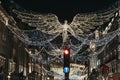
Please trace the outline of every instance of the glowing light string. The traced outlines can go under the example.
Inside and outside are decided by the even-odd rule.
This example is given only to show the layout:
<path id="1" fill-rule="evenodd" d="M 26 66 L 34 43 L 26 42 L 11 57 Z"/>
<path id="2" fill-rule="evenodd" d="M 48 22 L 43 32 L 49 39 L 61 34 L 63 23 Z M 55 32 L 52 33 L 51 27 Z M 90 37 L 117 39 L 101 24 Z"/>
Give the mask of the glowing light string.
<path id="1" fill-rule="evenodd" d="M 80 37 L 83 33 L 85 34 L 86 32 L 90 32 L 91 29 L 95 29 L 94 25 L 95 26 L 98 26 L 103 24 L 104 23 L 109 21 L 111 17 L 113 17 L 115 13 L 115 12 L 119 9 L 115 8 L 113 9 L 112 9 L 106 12 L 100 13 L 83 14 L 78 14 L 74 17 L 72 22 L 69 24 L 66 20 L 64 24 L 62 24 L 60 23 L 56 15 L 52 14 L 48 14 L 44 15 L 40 14 L 31 14 L 23 12 L 17 11 L 18 10 L 13 10 L 14 13 L 18 15 L 17 17 L 22 20 L 22 22 L 29 24 L 27 25 L 31 24 L 30 26 L 36 27 L 36 30 L 39 30 L 44 33 L 51 34 L 56 34 L 54 33 L 58 34 L 62 33 L 63 43 L 66 42 L 66 41 L 68 37 L 68 32 L 73 36 L 78 39 L 80 39 Z"/>

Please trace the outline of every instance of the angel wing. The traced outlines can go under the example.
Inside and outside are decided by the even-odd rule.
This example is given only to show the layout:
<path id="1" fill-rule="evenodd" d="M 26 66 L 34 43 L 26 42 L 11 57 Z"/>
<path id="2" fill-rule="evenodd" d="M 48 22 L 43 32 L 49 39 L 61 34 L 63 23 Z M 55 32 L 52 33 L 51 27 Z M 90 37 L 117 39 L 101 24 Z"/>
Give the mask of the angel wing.
<path id="1" fill-rule="evenodd" d="M 98 26 L 102 25 L 106 22 L 110 21 L 111 17 L 113 17 L 115 12 L 118 10 L 116 8 L 108 11 L 107 11 L 99 13 L 95 13 L 85 14 L 78 14 L 74 17 L 72 22 L 71 22 L 70 26 L 73 30 L 76 35 L 77 36 L 78 36 L 84 33 L 85 34 L 90 32 L 91 30 L 96 28 L 96 26 Z"/>
<path id="2" fill-rule="evenodd" d="M 53 34 L 62 32 L 61 25 L 61 23 L 59 21 L 57 16 L 53 14 L 49 13 L 51 14 L 41 15 L 43 14 L 35 14 L 22 12 L 15 10 L 12 11 L 16 14 L 17 14 L 17 18 L 21 19 L 22 21 L 23 22 L 28 24 L 29 26 L 36 27 L 36 29 L 48 34 Z"/>
<path id="3" fill-rule="evenodd" d="M 67 23 L 67 21 L 65 21 L 65 24 L 61 24 L 59 21 L 57 16 L 53 14 L 48 14 L 44 15 L 40 14 L 34 14 L 26 13 L 15 10 L 12 11 L 19 16 L 16 16 L 23 21 L 22 22 L 26 23 L 30 26 L 36 27 L 36 30 L 39 30 L 44 33 L 52 35 L 60 35 L 58 34 L 62 33 L 63 43 L 66 42 L 66 41 L 68 37 L 68 33 L 66 32 L 70 32 L 74 33 L 74 32 L 69 26 Z"/>

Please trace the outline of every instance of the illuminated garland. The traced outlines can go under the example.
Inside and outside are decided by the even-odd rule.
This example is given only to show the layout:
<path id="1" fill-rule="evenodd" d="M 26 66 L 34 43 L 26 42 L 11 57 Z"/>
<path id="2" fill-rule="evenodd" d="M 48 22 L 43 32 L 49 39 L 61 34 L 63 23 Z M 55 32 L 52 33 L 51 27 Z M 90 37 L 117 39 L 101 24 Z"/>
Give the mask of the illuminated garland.
<path id="1" fill-rule="evenodd" d="M 36 27 L 36 30 L 39 30 L 44 33 L 52 35 L 55 34 L 59 35 L 60 33 L 62 34 L 63 42 L 63 43 L 67 41 L 69 34 L 68 36 L 68 32 L 73 36 L 79 40 L 81 35 L 86 34 L 86 32 L 90 32 L 91 29 L 95 29 L 94 25 L 95 26 L 99 26 L 104 24 L 103 23 L 110 21 L 110 17 L 111 19 L 114 15 L 116 17 L 115 13 L 119 10 L 116 8 L 112 9 L 111 9 L 105 12 L 98 13 L 96 12 L 97 13 L 83 14 L 78 14 L 74 17 L 72 22 L 69 24 L 65 19 L 65 23 L 63 24 L 60 23 L 57 16 L 53 14 L 45 14 L 47 15 L 39 14 L 33 14 L 22 12 L 15 10 L 12 11 L 16 14 L 17 14 L 17 17 L 23 21 L 21 22 L 27 23 L 29 26 Z M 112 19 L 112 23 L 114 20 L 115 19 Z M 54 36 L 53 37 L 54 39 Z"/>
<path id="2" fill-rule="evenodd" d="M 24 43 L 28 45 L 37 46 L 44 46 L 44 48 L 46 44 L 50 44 L 51 45 L 47 47 L 53 48 L 49 51 L 48 52 L 45 48 L 44 50 L 45 50 L 47 54 L 52 55 L 57 57 L 50 59 L 49 64 L 54 61 L 62 55 L 62 53 L 61 55 L 62 51 L 61 47 L 60 50 L 57 46 L 53 45 L 52 44 L 50 41 L 54 40 L 56 37 L 60 35 L 60 33 L 58 34 L 59 33 L 55 34 L 56 33 L 52 34 L 47 34 L 38 30 L 21 30 L 12 26 L 13 25 L 9 25 L 8 27 L 20 40 Z M 72 44 L 72 43 L 68 45 L 71 47 L 71 54 L 72 52 L 71 56 L 73 56 L 77 54 L 82 48 L 85 45 L 89 45 L 89 44 L 91 40 L 88 39 L 89 37 L 93 35 L 93 32 L 92 34 L 84 35 L 84 34 L 82 35 L 86 37 L 79 39 L 80 38 L 74 37 L 78 40 L 82 41 L 82 43 L 78 43 L 77 45 Z M 110 33 L 106 34 L 106 38 L 105 36 L 104 38 L 99 40 L 95 40 L 93 41 L 96 45 L 97 46 L 102 46 L 107 44 L 112 40 L 118 35 L 119 35 L 120 29 L 117 30 Z M 117 12 L 115 15 L 111 20 L 111 21 L 105 29 L 104 33 L 105 31 L 107 32 L 110 28 L 111 27 L 114 20 L 114 18 L 115 18 L 119 15 L 118 14 Z M 41 64 L 47 64 L 47 62 L 45 61 L 40 61 Z M 55 53 L 56 54 L 51 54 L 51 53 Z M 77 18 L 78 17 L 74 18 L 77 19 Z M 34 55 L 33 58 L 35 58 Z M 61 59 L 63 58 L 62 56 Z M 63 37 L 65 37 L 64 35 Z"/>

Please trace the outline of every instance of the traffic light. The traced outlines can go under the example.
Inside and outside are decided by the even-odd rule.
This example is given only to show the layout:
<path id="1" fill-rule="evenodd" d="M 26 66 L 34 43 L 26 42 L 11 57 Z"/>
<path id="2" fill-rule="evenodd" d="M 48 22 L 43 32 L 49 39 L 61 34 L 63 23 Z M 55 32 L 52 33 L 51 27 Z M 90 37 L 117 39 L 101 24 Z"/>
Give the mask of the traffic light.
<path id="1" fill-rule="evenodd" d="M 65 80 L 69 80 L 69 76 L 70 68 L 70 49 L 69 48 L 65 48 L 63 52 L 64 60 L 63 72 L 65 73 Z"/>
<path id="2" fill-rule="evenodd" d="M 66 48 L 66 50 L 65 48 L 63 53 L 64 57 L 64 68 L 68 67 L 69 69 L 70 65 L 70 49 Z"/>

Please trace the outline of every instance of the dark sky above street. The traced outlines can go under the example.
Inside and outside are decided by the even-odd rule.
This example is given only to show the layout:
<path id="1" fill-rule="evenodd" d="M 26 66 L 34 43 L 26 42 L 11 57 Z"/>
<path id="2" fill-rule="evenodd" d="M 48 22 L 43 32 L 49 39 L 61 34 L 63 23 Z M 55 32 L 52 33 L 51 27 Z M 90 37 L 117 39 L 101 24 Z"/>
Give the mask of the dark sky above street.
<path id="1" fill-rule="evenodd" d="M 95 11 L 107 8 L 112 4 L 118 0 L 13 0 L 22 7 L 26 9 L 26 10 L 30 10 L 42 13 L 53 13 L 57 15 L 59 17 L 66 18 L 64 19 L 69 19 L 70 17 L 71 15 L 71 17 L 75 16 L 75 14 L 83 12 L 88 12 Z"/>

